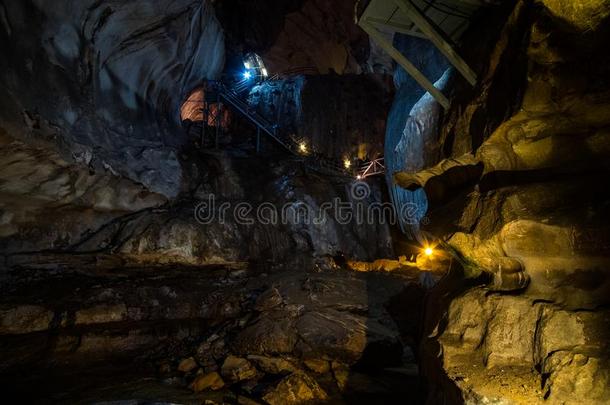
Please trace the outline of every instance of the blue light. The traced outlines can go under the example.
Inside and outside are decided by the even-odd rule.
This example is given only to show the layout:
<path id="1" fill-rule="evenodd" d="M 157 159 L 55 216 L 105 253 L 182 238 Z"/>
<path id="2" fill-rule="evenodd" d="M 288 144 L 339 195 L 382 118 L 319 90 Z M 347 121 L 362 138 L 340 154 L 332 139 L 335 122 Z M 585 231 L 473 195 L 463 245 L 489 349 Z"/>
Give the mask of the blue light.
<path id="1" fill-rule="evenodd" d="M 243 76 L 245 80 L 247 80 L 251 78 L 251 73 L 248 71 L 247 71 L 243 73 Z"/>

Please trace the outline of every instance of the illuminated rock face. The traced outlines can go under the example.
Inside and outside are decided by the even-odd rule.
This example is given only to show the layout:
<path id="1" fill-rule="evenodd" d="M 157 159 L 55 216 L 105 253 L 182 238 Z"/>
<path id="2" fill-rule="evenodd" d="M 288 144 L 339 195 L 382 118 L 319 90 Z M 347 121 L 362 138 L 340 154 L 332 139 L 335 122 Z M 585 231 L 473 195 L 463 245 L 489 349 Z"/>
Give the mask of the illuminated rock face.
<path id="1" fill-rule="evenodd" d="M 19 139 L 44 138 L 56 143 L 69 159 L 70 152 L 78 148 L 91 155 L 89 164 L 98 171 L 107 167 L 156 191 L 171 197 L 179 193 L 182 177 L 176 149 L 185 141 L 177 130 L 180 120 L 180 106 L 192 90 L 204 79 L 217 77 L 224 65 L 224 42 L 221 28 L 208 1 L 196 2 L 185 0 L 174 2 L 154 1 L 48 2 L 28 1 L 3 1 L 0 34 L 0 41 L 5 56 L 0 63 L 3 85 L 1 92 L 1 126 L 9 135 Z"/>
<path id="2" fill-rule="evenodd" d="M 608 403 L 608 312 L 610 285 L 610 219 L 606 208 L 610 197 L 606 188 L 599 188 L 609 174 L 610 86 L 608 82 L 608 7 L 597 2 L 564 3 L 543 0 L 541 9 L 530 8 L 526 2 L 519 2 L 497 36 L 478 84 L 471 93 L 454 83 L 460 94 L 443 118 L 436 159 L 417 173 L 405 173 L 395 178 L 406 187 L 428 190 L 436 203 L 429 212 L 431 223 L 423 228 L 447 240 L 465 259 L 466 277 L 493 280 L 486 286 L 473 289 L 452 287 L 457 297 L 444 303 L 443 317 L 430 317 L 428 327 L 436 336 L 427 340 L 423 348 L 436 365 L 428 370 L 431 379 L 443 387 L 440 396 L 474 402 L 497 401 L 543 403 L 545 398 L 553 403 L 571 402 Z M 438 169 L 462 160 L 456 188 Z M 440 203 L 434 186 L 450 192 Z M 479 170 L 470 174 L 468 168 L 474 164 Z"/>

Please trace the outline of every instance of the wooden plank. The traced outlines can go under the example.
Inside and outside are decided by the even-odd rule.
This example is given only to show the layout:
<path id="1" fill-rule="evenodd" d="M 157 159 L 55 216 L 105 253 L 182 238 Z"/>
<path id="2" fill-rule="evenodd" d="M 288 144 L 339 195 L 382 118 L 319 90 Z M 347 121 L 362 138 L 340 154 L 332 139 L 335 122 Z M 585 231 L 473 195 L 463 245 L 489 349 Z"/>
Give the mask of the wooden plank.
<path id="1" fill-rule="evenodd" d="M 359 24 L 366 33 L 376 42 L 398 63 L 427 91 L 447 110 L 449 107 L 449 101 L 442 92 L 435 87 L 406 57 L 395 48 L 392 43 L 385 38 L 372 24 L 362 19 Z"/>
<path id="2" fill-rule="evenodd" d="M 408 0 L 393 0 L 415 24 L 436 46 L 447 58 L 450 62 L 463 76 L 473 87 L 477 81 L 477 76 L 461 57 L 457 53 L 453 48 L 437 30 L 433 23 L 423 14 Z"/>
<path id="3" fill-rule="evenodd" d="M 410 26 L 404 24 L 393 22 L 387 22 L 380 18 L 372 17 L 368 17 L 364 20 L 378 26 L 384 26 L 389 28 L 393 31 L 396 32 L 425 39 L 428 39 L 427 36 L 420 32 L 412 29 Z"/>

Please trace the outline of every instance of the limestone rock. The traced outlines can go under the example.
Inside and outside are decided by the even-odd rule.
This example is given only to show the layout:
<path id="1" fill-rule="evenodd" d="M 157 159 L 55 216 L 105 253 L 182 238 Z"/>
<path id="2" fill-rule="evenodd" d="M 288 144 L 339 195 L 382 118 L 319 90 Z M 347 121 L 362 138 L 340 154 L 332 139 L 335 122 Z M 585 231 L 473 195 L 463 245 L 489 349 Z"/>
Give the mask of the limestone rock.
<path id="1" fill-rule="evenodd" d="M 262 355 L 269 354 L 288 353 L 292 352 L 297 341 L 297 334 L 294 325 L 294 320 L 286 316 L 286 312 L 273 312 L 262 315 L 253 325 L 249 326 L 239 333 L 231 344 L 235 352 L 243 354 L 257 354 Z"/>
<path id="2" fill-rule="evenodd" d="M 317 373 L 322 374 L 326 373 L 330 371 L 330 365 L 329 361 L 321 359 L 307 359 L 303 361 L 307 368 Z"/>
<path id="3" fill-rule="evenodd" d="M 545 365 L 544 372 L 549 374 L 547 385 L 548 398 L 551 403 L 577 403 L 600 404 L 606 404 L 610 402 L 610 370 L 606 359 L 591 357 L 582 354 L 559 351 L 553 354 Z"/>
<path id="4" fill-rule="evenodd" d="M 53 318 L 53 313 L 45 308 L 40 306 L 30 305 L 23 305 L 15 307 L 6 307 L 0 308 L 0 334 L 24 334 L 34 332 L 47 330 Z"/>
<path id="5" fill-rule="evenodd" d="M 283 299 L 279 291 L 275 288 L 271 288 L 260 295 L 257 299 L 254 308 L 259 311 L 264 311 L 272 309 L 282 304 Z"/>
<path id="6" fill-rule="evenodd" d="M 266 402 L 272 405 L 298 404 L 311 402 L 314 403 L 326 400 L 328 396 L 324 390 L 319 386 L 317 382 L 307 375 L 302 373 L 295 373 L 282 379 L 276 387 L 264 395 L 263 398 Z"/>
<path id="7" fill-rule="evenodd" d="M 254 366 L 246 359 L 233 356 L 229 355 L 225 360 L 221 368 L 221 375 L 230 381 L 234 382 L 238 382 L 242 381 L 257 378 L 258 372 Z"/>
<path id="8" fill-rule="evenodd" d="M 531 364 L 535 349 L 533 340 L 540 315 L 540 306 L 533 305 L 529 300 L 518 297 L 503 297 L 495 301 L 495 306 L 492 310 L 493 317 L 486 326 L 487 332 L 484 351 L 486 358 L 486 365 L 490 367 L 506 365 L 518 366 Z"/>
<path id="9" fill-rule="evenodd" d="M 266 373 L 271 374 L 277 374 L 297 372 L 299 370 L 297 366 L 290 361 L 282 358 L 270 357 L 254 355 L 249 355 L 247 359 L 255 363 L 257 367 Z"/>
<path id="10" fill-rule="evenodd" d="M 588 30 L 595 31 L 598 27 L 610 14 L 610 4 L 604 0 L 584 0 L 576 2 L 567 2 L 560 0 L 540 0 L 553 16 L 566 23 L 580 31 L 584 31 Z"/>
<path id="11" fill-rule="evenodd" d="M 123 303 L 113 305 L 103 304 L 77 311 L 75 323 L 77 325 L 85 325 L 118 322 L 123 321 L 127 319 L 127 308 Z"/>
<path id="12" fill-rule="evenodd" d="M 331 366 L 334 378 L 340 390 L 346 390 L 348 386 L 350 375 L 350 370 L 347 365 L 337 361 L 332 361 Z"/>
<path id="13" fill-rule="evenodd" d="M 216 372 L 211 372 L 211 373 L 199 375 L 196 377 L 191 386 L 194 392 L 201 392 L 210 389 L 215 391 L 223 388 L 226 385 L 220 375 Z"/>
<path id="14" fill-rule="evenodd" d="M 178 371 L 182 372 L 183 373 L 188 373 L 194 370 L 199 366 L 193 357 L 183 359 L 179 364 L 178 367 Z"/>
<path id="15" fill-rule="evenodd" d="M 327 309 L 322 312 L 309 312 L 300 317 L 296 325 L 301 341 L 299 348 L 305 357 L 327 357 L 340 360 L 348 364 L 353 364 L 360 360 L 369 361 L 379 366 L 386 366 L 395 364 L 402 354 L 402 347 L 399 342 L 396 333 L 373 320 L 347 313 Z M 365 357 L 368 351 L 372 356 Z"/>

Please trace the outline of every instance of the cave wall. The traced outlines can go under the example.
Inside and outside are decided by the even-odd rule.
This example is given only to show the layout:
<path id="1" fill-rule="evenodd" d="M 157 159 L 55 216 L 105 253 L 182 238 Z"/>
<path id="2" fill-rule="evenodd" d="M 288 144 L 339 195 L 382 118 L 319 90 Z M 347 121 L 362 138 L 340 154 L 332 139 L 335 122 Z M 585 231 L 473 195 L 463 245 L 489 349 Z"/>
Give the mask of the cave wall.
<path id="1" fill-rule="evenodd" d="M 268 81 L 254 87 L 249 93 L 249 104 L 271 122 L 279 124 L 281 131 L 288 135 L 306 142 L 309 149 L 338 160 L 346 158 L 367 160 L 382 156 L 385 127 L 385 119 L 393 92 L 393 88 L 384 75 L 365 74 L 367 75 L 316 75 L 296 76 L 282 80 Z"/>
<path id="2" fill-rule="evenodd" d="M 426 213 L 428 208 L 426 196 L 423 190 L 405 190 L 394 183 L 393 174 L 400 171 L 418 171 L 430 163 L 431 150 L 436 142 L 437 123 L 440 112 L 439 106 L 426 92 L 401 66 L 397 65 L 394 74 L 394 83 L 397 90 L 388 118 L 385 136 L 384 153 L 386 169 L 386 178 L 391 199 L 399 212 L 406 210 L 410 207 L 416 207 L 416 210 L 408 209 L 414 213 L 411 218 L 402 219 L 400 225 L 402 230 L 411 239 L 419 239 L 419 224 Z M 443 55 L 427 40 L 396 33 L 393 45 L 410 60 L 437 88 L 445 89 L 447 78 L 443 76 L 449 65 Z"/>
<path id="3" fill-rule="evenodd" d="M 607 52 L 610 3 L 601 1 L 568 2 L 542 1 L 519 1 L 500 28 L 480 70 L 480 81 L 471 92 L 458 92 L 444 118 L 437 147 L 438 157 L 418 173 L 423 190 L 442 189 L 444 196 L 429 208 L 430 223 L 423 228 L 446 241 L 464 268 L 465 275 L 484 285 L 453 291 L 457 296 L 446 301 L 447 307 L 429 320 L 428 330 L 433 334 L 424 345 L 424 351 L 434 365 L 425 371 L 436 385 L 444 387 L 431 392 L 451 393 L 461 400 L 476 402 L 498 400 L 533 403 L 607 403 L 609 397 L 608 326 L 610 243 L 607 209 L 610 197 L 604 185 L 608 174 L 610 111 Z M 444 171 L 453 162 L 462 167 L 452 175 Z M 465 168 L 476 161 L 483 169 L 473 172 Z"/>
<path id="4" fill-rule="evenodd" d="M 5 56 L 0 63 L 2 78 L 1 93 L 0 125 L 9 136 L 28 142 L 45 142 L 60 151 L 65 160 L 85 164 L 96 171 L 108 171 L 120 174 L 169 197 L 177 195 L 181 187 L 182 176 L 177 150 L 186 141 L 178 127 L 180 119 L 180 106 L 191 90 L 203 80 L 216 78 L 224 66 L 224 35 L 209 1 L 181 0 L 168 5 L 162 1 L 110 1 L 56 2 L 3 0 L 0 4 L 0 40 Z"/>

